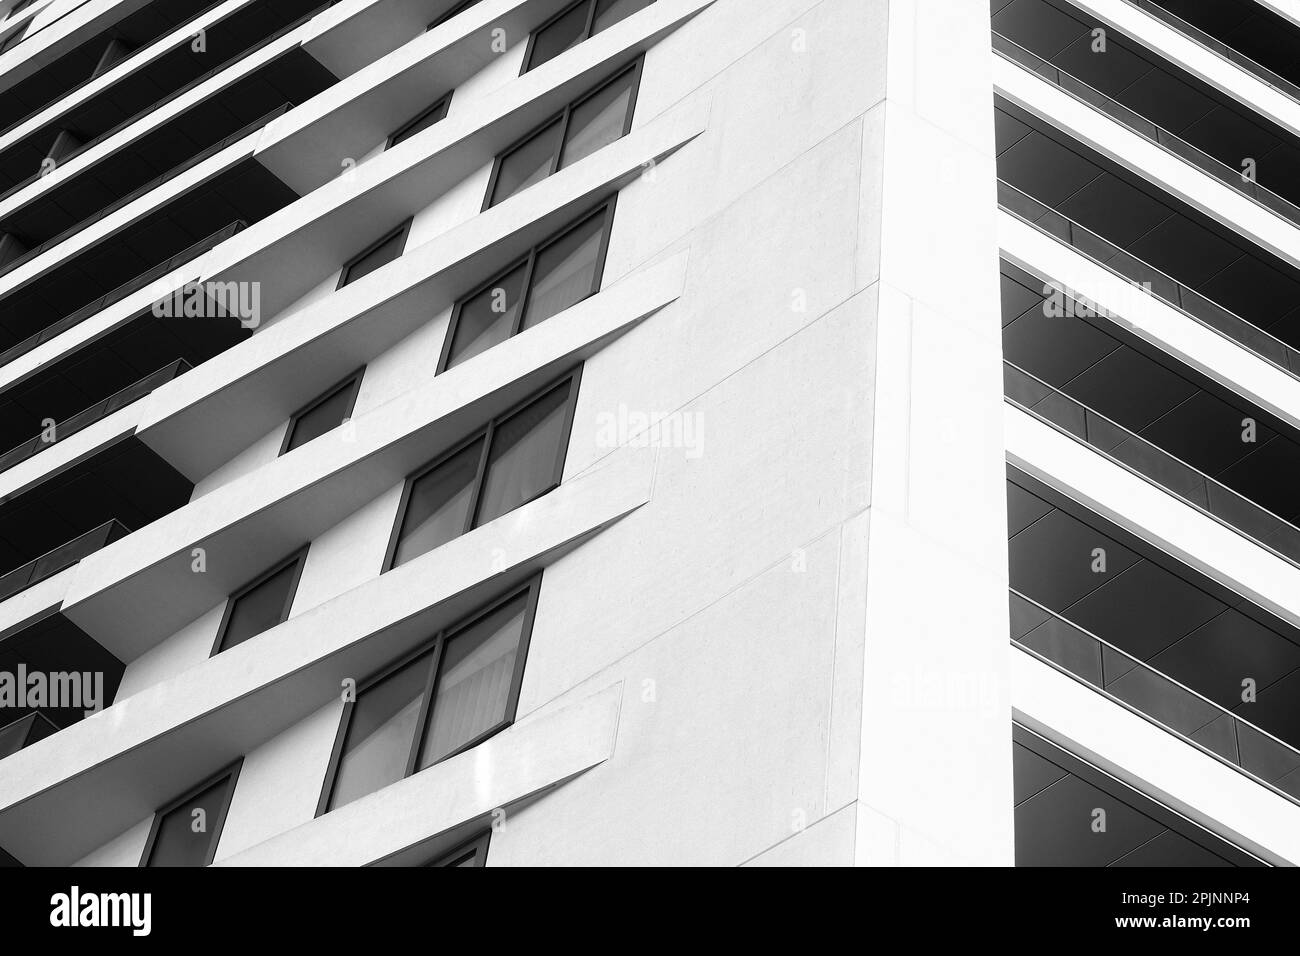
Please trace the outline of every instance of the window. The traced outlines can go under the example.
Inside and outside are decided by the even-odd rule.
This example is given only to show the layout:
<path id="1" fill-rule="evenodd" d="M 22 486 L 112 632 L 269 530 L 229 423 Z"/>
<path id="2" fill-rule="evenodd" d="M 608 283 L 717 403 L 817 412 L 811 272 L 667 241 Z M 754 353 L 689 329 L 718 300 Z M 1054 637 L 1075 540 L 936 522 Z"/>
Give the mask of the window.
<path id="1" fill-rule="evenodd" d="M 429 24 L 425 31 L 431 30 L 454 18 L 477 4 L 481 0 L 464 0 L 464 2 L 455 5 L 447 12 Z"/>
<path id="2" fill-rule="evenodd" d="M 385 561 L 384 571 L 403 564 L 554 489 L 560 482 L 580 372 L 576 371 L 544 393 L 492 422 L 489 426 L 407 480 Z"/>
<path id="3" fill-rule="evenodd" d="M 434 859 L 423 865 L 427 867 L 484 867 L 486 863 L 486 857 L 491 831 L 486 831 L 450 852 Z"/>
<path id="4" fill-rule="evenodd" d="M 372 245 L 343 267 L 337 289 L 341 288 L 362 278 L 401 256 L 411 223 L 410 219 Z"/>
<path id="5" fill-rule="evenodd" d="M 437 371 L 445 371 L 574 305 L 599 291 L 614 208 L 612 200 L 553 238 L 533 249 L 523 259 L 456 303 Z"/>
<path id="6" fill-rule="evenodd" d="M 451 97 L 448 93 L 392 134 L 389 139 L 386 148 L 391 148 L 427 129 L 446 117 Z"/>
<path id="7" fill-rule="evenodd" d="M 212 862 L 234 790 L 242 759 L 156 812 L 140 865 L 150 867 L 205 866 Z"/>
<path id="8" fill-rule="evenodd" d="M 483 742 L 513 722 L 536 605 L 540 576 L 464 621 L 437 634 L 431 641 L 361 686 L 355 701 L 346 705 L 318 808 L 318 815 L 344 805 Z"/>
<path id="9" fill-rule="evenodd" d="M 490 180 L 484 207 L 489 208 L 626 135 L 630 131 L 641 69 L 641 60 L 618 74 L 547 122 L 498 157 Z"/>
<path id="10" fill-rule="evenodd" d="M 534 31 L 525 55 L 523 72 L 530 71 L 651 4 L 654 0 L 580 0 Z"/>
<path id="11" fill-rule="evenodd" d="M 274 567 L 243 587 L 229 598 L 212 653 L 216 654 L 229 649 L 281 623 L 287 619 L 308 549 L 304 548 L 290 558 Z"/>
<path id="12" fill-rule="evenodd" d="M 362 371 L 358 371 L 292 416 L 280 453 L 285 454 L 338 427 L 351 415 L 360 386 Z"/>

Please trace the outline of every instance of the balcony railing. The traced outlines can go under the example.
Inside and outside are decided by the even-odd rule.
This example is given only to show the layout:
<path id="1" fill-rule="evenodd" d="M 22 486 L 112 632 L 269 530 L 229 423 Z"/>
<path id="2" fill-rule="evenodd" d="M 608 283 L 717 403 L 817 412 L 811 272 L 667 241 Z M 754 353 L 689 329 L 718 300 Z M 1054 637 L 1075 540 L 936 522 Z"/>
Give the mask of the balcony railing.
<path id="1" fill-rule="evenodd" d="M 0 353 L 0 365 L 10 362 L 89 318 L 103 309 L 156 281 L 187 262 L 208 251 L 245 228 L 247 224 L 241 220 L 236 220 L 109 292 Z"/>
<path id="2" fill-rule="evenodd" d="M 42 435 L 29 440 L 0 456 L 0 472 L 12 467 L 56 443 L 65 439 L 118 410 L 140 399 L 162 385 L 191 369 L 190 363 L 184 359 L 178 359 L 59 423 L 54 427 L 52 437 L 48 440 Z"/>
<path id="3" fill-rule="evenodd" d="M 1125 0 L 1131 5 L 1162 21 L 1182 33 L 1194 42 L 1251 73 L 1274 89 L 1287 96 L 1300 101 L 1300 87 L 1247 56 L 1220 41 L 1166 9 L 1154 0 Z"/>
<path id="4" fill-rule="evenodd" d="M 38 711 L 34 711 L 0 728 L 0 760 L 56 732 L 59 728 Z"/>
<path id="5" fill-rule="evenodd" d="M 1300 804 L 1300 751 L 1022 594 L 1012 589 L 1010 593 L 1012 621 L 1041 621 L 1012 643 L 1058 670 L 1076 678 L 1145 719 L 1248 776 L 1294 803 Z"/>
<path id="6" fill-rule="evenodd" d="M 58 160 L 59 165 L 64 165 L 85 151 L 127 128 L 215 76 L 229 68 L 230 62 L 226 61 L 214 67 L 195 79 L 167 93 L 163 97 L 102 133 L 81 144 L 74 150 Z M 240 53 L 239 58 L 244 59 L 307 22 L 339 0 L 328 0 L 294 21 L 287 24 Z M 0 201 L 36 181 L 41 175 L 39 171 L 0 194 Z"/>
<path id="7" fill-rule="evenodd" d="M 1117 276 L 1134 283 L 1148 283 L 1151 294 L 1219 334 L 1236 342 L 1293 377 L 1300 378 L 1300 351 L 1177 281 L 1152 265 L 1140 259 L 1041 202 L 1029 196 L 1005 180 L 998 179 L 998 200 L 1001 208 L 1080 253 Z"/>
<path id="8" fill-rule="evenodd" d="M 995 31 L 993 35 L 993 49 L 1001 56 L 1030 70 L 1081 102 L 1117 121 L 1144 138 L 1296 225 L 1300 225 L 1300 207 L 1267 188 L 1245 177 L 1240 169 L 1235 169 L 1174 134 L 1155 124 L 1127 106 L 1054 65 Z"/>
<path id="9" fill-rule="evenodd" d="M 130 531 L 119 520 L 112 519 L 0 577 L 0 600 L 4 600 L 72 566 L 82 559 L 125 536 Z"/>
<path id="10" fill-rule="evenodd" d="M 1091 447 L 1113 461 L 1278 556 L 1300 567 L 1300 529 L 1159 447 L 1008 361 L 1004 361 L 1004 390 L 1008 402 Z"/>
<path id="11" fill-rule="evenodd" d="M 102 208 L 91 217 L 69 227 L 42 243 L 26 251 L 0 269 L 0 277 L 65 241 L 85 228 L 90 222 L 104 218 L 214 155 L 234 143 L 268 124 L 293 106 L 287 101 L 251 123 L 244 126 L 174 167 Z"/>

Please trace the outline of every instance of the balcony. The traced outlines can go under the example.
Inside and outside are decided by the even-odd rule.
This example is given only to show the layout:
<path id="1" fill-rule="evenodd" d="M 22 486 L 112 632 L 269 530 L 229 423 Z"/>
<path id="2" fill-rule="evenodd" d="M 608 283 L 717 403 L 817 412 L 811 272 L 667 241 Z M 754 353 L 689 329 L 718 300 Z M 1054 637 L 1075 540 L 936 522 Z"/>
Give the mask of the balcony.
<path id="1" fill-rule="evenodd" d="M 1044 606 L 1011 589 L 1011 643 L 1061 671 L 1077 679 L 1154 724 L 1300 805 L 1300 751 Z"/>
<path id="2" fill-rule="evenodd" d="M 0 188 L 9 193 L 39 178 L 43 160 L 52 155 L 60 164 L 136 122 L 225 69 L 238 58 L 248 56 L 332 5 L 333 0 L 321 4 L 320 0 L 261 0 L 231 14 L 206 29 L 206 52 L 195 56 L 187 36 L 180 44 L 40 126 L 0 152 Z"/>
<path id="3" fill-rule="evenodd" d="M 994 30 L 993 49 L 1000 56 L 1029 70 L 1079 101 L 1095 109 L 1168 152 L 1292 223 L 1300 226 L 1300 206 L 1257 181 L 1245 177 L 1241 168 L 1234 168 L 1183 138 L 1163 128 L 1128 106 L 1067 72 Z M 1290 194 L 1300 198 L 1300 191 L 1293 176 L 1294 161 L 1278 165 L 1287 175 L 1272 176 L 1273 165 L 1267 162 L 1258 174 Z M 1240 153 L 1247 144 L 1237 141 L 1236 152 Z M 1294 154 L 1295 148 L 1289 144 L 1282 148 Z"/>
<path id="4" fill-rule="evenodd" d="M 165 383 L 190 370 L 191 364 L 182 358 L 174 360 L 158 370 L 74 415 L 56 424 L 51 438 L 40 435 L 17 446 L 0 456 L 0 473 L 30 458 L 55 443 L 63 440 L 147 395 Z"/>
<path id="5" fill-rule="evenodd" d="M 1193 320 L 1236 342 L 1293 377 L 1300 378 L 1300 350 L 1285 342 L 1110 241 L 1027 194 L 1005 180 L 998 179 L 998 201 L 1001 209 L 1078 252 L 1115 275 L 1135 284 L 1149 283 L 1148 292 Z"/>
<path id="6" fill-rule="evenodd" d="M 1251 0 L 1214 0 L 1213 4 L 1192 0 L 1125 0 L 1131 5 L 1166 23 L 1200 45 L 1235 64 L 1285 95 L 1300 102 L 1300 28 Z M 1229 38 L 1230 43 L 1217 39 L 1209 30 Z"/>
<path id="7" fill-rule="evenodd" d="M 114 519 L 84 533 L 0 577 L 0 600 L 6 599 L 74 565 L 83 558 L 124 537 L 130 531 L 122 523 Z"/>
<path id="8" fill-rule="evenodd" d="M 236 220 L 195 242 L 56 321 L 27 336 L 0 353 L 0 365 L 8 363 L 72 328 L 111 305 L 144 288 L 241 231 L 247 224 L 241 220 Z M 1 308 L 5 300 L 0 300 Z"/>
<path id="9" fill-rule="evenodd" d="M 1278 556 L 1300 567 L 1300 528 L 1282 518 L 1140 436 L 1015 365 L 1003 361 L 1006 401 L 1098 451 L 1105 457 L 1145 479 Z"/>

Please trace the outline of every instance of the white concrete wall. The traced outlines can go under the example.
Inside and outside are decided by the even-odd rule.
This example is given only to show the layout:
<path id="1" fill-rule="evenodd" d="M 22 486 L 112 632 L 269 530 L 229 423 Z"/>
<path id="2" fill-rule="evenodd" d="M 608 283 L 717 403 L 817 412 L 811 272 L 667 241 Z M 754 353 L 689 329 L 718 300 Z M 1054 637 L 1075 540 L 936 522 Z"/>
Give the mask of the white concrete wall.
<path id="1" fill-rule="evenodd" d="M 519 705 L 519 732 L 499 746 L 564 749 L 534 728 L 599 696 L 617 730 L 608 747 L 585 741 L 578 776 L 508 816 L 491 841 L 491 865 L 1010 863 L 1011 853 L 1010 711 L 1007 684 L 1005 537 L 991 120 L 986 4 L 956 15 L 946 0 L 719 0 L 648 50 L 635 121 L 638 129 L 682 104 L 707 112 L 706 132 L 620 191 L 604 285 L 689 251 L 683 295 L 587 359 L 564 474 L 568 486 L 644 444 L 646 422 L 671 426 L 653 446 L 653 490 L 644 503 L 546 569 Z M 248 752 L 217 857 L 233 861 L 331 860 L 327 839 L 339 820 L 311 820 L 339 715 L 333 702 Z M 395 486 L 315 538 L 293 607 L 294 618 L 371 578 L 397 508 Z M 426 383 L 448 322 L 445 310 L 368 365 L 356 414 L 370 412 Z M 131 663 L 129 687 L 167 683 L 169 669 L 193 667 L 216 608 Z M 369 828 L 378 814 L 410 821 L 438 780 L 458 781 L 470 757 L 428 770 L 349 812 Z M 475 215 L 487 178 L 481 169 L 416 217 L 422 242 Z M 274 432 L 208 477 L 203 489 L 258 474 Z M 86 860 L 132 862 L 141 842 L 136 824 Z M 511 794 L 514 759 L 482 777 Z M 468 85 L 496 89 L 509 71 L 498 63 Z M 287 636 L 266 634 L 267 654 L 288 653 Z M 933 683 L 975 692 L 926 697 Z M 963 230 L 936 229 L 940 215 L 959 217 Z M 452 112 L 473 108 L 458 90 Z M 348 860 L 366 857 L 350 840 Z"/>

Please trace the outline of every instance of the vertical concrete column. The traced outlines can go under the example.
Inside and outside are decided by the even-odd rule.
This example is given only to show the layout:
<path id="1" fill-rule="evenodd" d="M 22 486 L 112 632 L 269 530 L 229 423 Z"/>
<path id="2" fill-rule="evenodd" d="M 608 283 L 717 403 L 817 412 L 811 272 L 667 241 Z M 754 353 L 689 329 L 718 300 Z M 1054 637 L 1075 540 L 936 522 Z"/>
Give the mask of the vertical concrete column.
<path id="1" fill-rule="evenodd" d="M 855 857 L 863 865 L 958 864 L 1010 865 L 1013 861 L 1011 721 L 1008 686 L 1007 561 L 991 62 L 987 3 L 944 0 L 880 0 L 888 3 L 886 98 L 866 119 L 862 193 L 863 233 L 860 268 L 878 284 L 871 506 L 865 528 L 863 705 Z"/>

